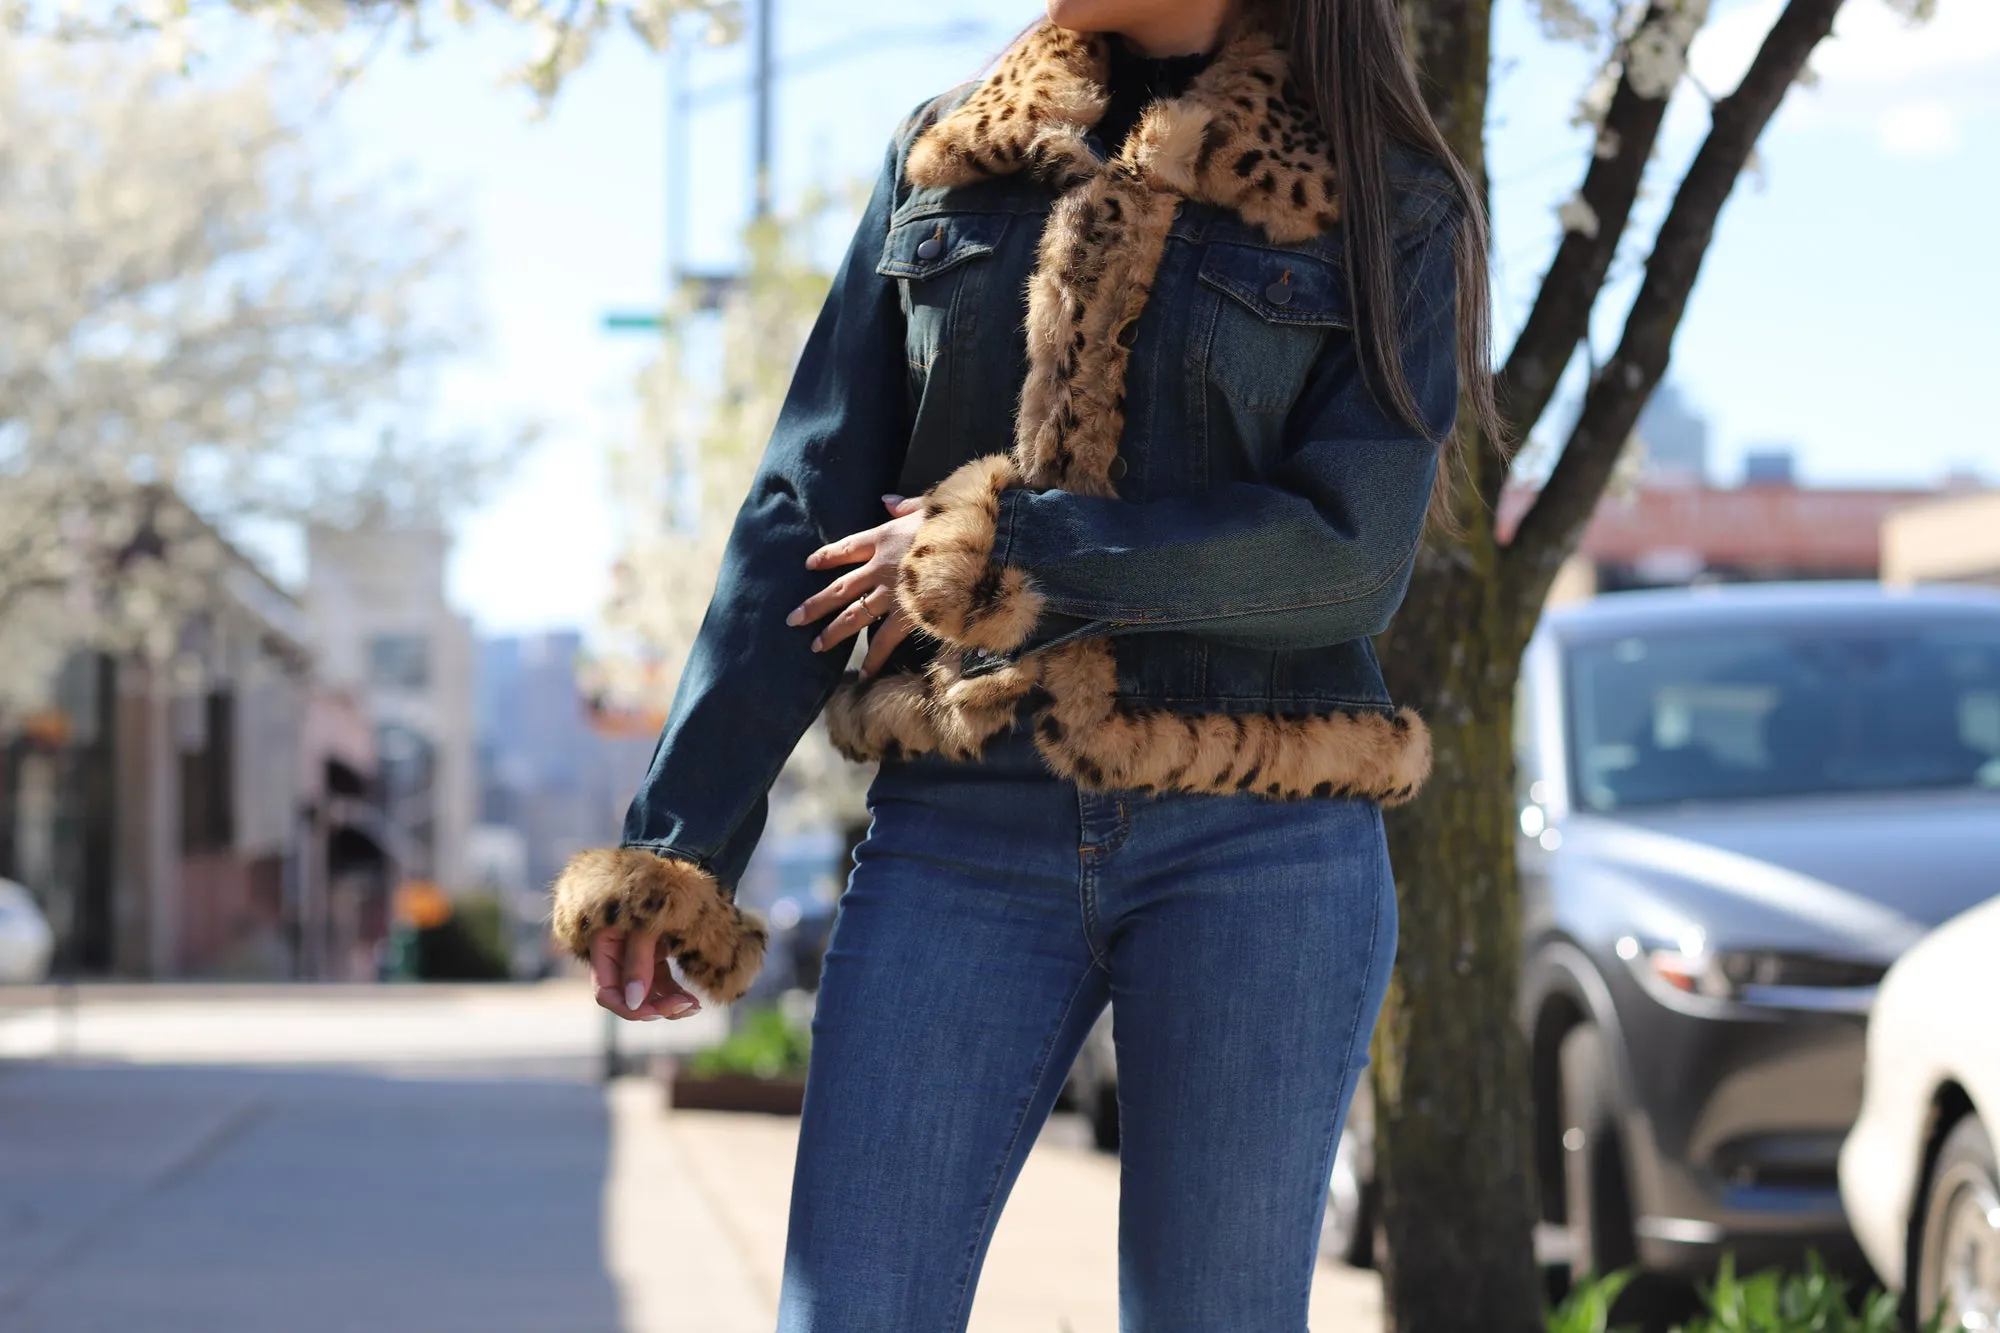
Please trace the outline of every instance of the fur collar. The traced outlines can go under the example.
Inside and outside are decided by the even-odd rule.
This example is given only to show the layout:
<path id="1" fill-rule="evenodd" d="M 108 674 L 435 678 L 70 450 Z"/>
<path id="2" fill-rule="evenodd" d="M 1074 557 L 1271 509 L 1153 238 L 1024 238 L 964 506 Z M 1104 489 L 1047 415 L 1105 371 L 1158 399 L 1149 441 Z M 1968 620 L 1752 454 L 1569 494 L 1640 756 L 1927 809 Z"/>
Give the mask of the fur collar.
<path id="1" fill-rule="evenodd" d="M 925 131 L 910 152 L 905 175 L 912 185 L 950 188 L 1026 170 L 1064 192 L 1106 170 L 1130 176 L 1152 188 L 1231 210 L 1281 243 L 1299 243 L 1330 229 L 1341 209 L 1330 141 L 1290 80 L 1286 55 L 1256 26 L 1238 27 L 1184 94 L 1149 107 L 1116 158 L 1101 160 L 1085 136 L 1107 108 L 1108 39 L 1070 32 L 1044 20 L 1020 39 L 969 97 Z"/>

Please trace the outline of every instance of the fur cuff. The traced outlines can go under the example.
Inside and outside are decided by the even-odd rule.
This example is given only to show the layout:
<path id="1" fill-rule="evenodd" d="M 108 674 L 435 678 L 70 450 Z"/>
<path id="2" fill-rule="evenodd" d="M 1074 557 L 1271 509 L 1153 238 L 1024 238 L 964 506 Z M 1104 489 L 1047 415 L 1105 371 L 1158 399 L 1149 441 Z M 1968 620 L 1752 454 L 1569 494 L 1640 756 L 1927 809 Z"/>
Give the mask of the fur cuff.
<path id="1" fill-rule="evenodd" d="M 694 987 L 713 1002 L 728 1003 L 745 994 L 761 967 L 768 933 L 761 919 L 738 908 L 710 875 L 694 864 L 634 848 L 599 848 L 572 856 L 553 886 L 553 934 L 575 957 L 588 959 L 592 935 L 604 928 L 662 932 L 662 944 Z"/>
<path id="2" fill-rule="evenodd" d="M 899 568 L 898 595 L 901 608 L 914 623 L 946 644 L 994 653 L 1008 653 L 1027 640 L 1041 617 L 1044 599 L 1024 570 L 994 565 L 992 558 L 1003 491 L 1021 484 L 1021 476 L 1008 455 L 991 455 L 963 464 L 928 493 L 923 522 Z"/>

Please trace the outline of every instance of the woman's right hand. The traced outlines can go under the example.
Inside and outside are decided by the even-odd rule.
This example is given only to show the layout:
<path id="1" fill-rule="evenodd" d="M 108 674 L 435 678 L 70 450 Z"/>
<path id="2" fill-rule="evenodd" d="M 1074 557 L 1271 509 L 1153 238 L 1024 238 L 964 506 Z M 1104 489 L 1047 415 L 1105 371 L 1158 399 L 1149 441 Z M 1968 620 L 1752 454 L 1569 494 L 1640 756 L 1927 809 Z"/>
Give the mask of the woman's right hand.
<path id="1" fill-rule="evenodd" d="M 700 1001 L 674 979 L 658 932 L 634 932 L 617 928 L 603 928 L 591 937 L 590 958 L 593 978 L 597 986 L 596 1003 L 618 1016 L 635 1021 L 684 1018 L 700 1011 Z"/>

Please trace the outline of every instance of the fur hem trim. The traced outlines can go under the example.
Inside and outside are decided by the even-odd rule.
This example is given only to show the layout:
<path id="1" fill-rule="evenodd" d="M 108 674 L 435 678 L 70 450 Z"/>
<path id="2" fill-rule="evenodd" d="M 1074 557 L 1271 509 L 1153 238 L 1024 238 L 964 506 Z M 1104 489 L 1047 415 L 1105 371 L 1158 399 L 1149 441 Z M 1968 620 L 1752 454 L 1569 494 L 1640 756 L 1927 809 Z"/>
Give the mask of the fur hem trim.
<path id="1" fill-rule="evenodd" d="M 707 872 L 690 862 L 635 848 L 603 848 L 584 851 L 571 858 L 554 884 L 552 932 L 559 943 L 577 958 L 587 959 L 594 934 L 604 928 L 661 932 L 663 948 L 673 957 L 690 983 L 708 999 L 723 1004 L 744 995 L 761 968 L 768 933 L 758 916 L 742 911 Z"/>
<path id="2" fill-rule="evenodd" d="M 993 564 L 1002 492 L 1022 481 L 1009 456 L 995 455 L 969 461 L 948 476 L 928 493 L 923 521 L 899 567 L 897 591 L 901 608 L 914 624 L 946 644 L 999 654 L 1010 652 L 1029 638 L 1041 616 L 1044 599 L 1024 570 Z"/>
<path id="3" fill-rule="evenodd" d="M 1187 714 L 1131 704 L 1117 697 L 1115 661 L 1108 645 L 1095 641 L 1073 644 L 1051 655 L 1041 674 L 1049 700 L 1034 722 L 1037 748 L 1054 773 L 1092 788 L 1255 794 L 1276 799 L 1360 797 L 1395 806 L 1411 800 L 1429 775 L 1431 739 L 1419 716 L 1407 708 L 1391 714 L 1361 709 L 1307 716 L 1264 714 Z"/>
<path id="4" fill-rule="evenodd" d="M 1037 748 L 1052 771 L 1087 789 L 1256 795 L 1276 799 L 1353 797 L 1396 806 L 1413 798 L 1428 776 L 1432 754 L 1429 732 L 1415 712 L 1358 710 L 1311 716 L 1263 714 L 1190 714 L 1136 705 L 1116 697 L 1113 653 L 1103 642 L 1087 641 L 1052 650 L 1004 671 L 966 681 L 939 662 L 924 676 L 906 673 L 864 682 L 851 675 L 837 690 L 828 713 L 829 733 L 842 753 L 859 762 L 937 753 L 952 759 L 974 758 L 1015 716 L 1024 699 L 1036 698 L 1034 725 Z"/>

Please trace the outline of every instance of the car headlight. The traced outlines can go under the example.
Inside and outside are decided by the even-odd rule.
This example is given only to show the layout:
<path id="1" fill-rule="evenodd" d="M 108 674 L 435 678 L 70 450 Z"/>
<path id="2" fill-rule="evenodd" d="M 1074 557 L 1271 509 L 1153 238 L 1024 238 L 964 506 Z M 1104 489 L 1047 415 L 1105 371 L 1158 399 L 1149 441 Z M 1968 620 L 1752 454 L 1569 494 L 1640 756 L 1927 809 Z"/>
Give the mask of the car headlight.
<path id="1" fill-rule="evenodd" d="M 1618 955 L 1679 992 L 1722 1000 L 1748 1000 L 1767 990 L 1864 991 L 1879 984 L 1887 968 L 1882 963 L 1776 950 L 1717 951 L 1707 948 L 1698 931 L 1690 937 L 1670 946 L 1645 947 L 1632 936 L 1618 941 Z"/>

